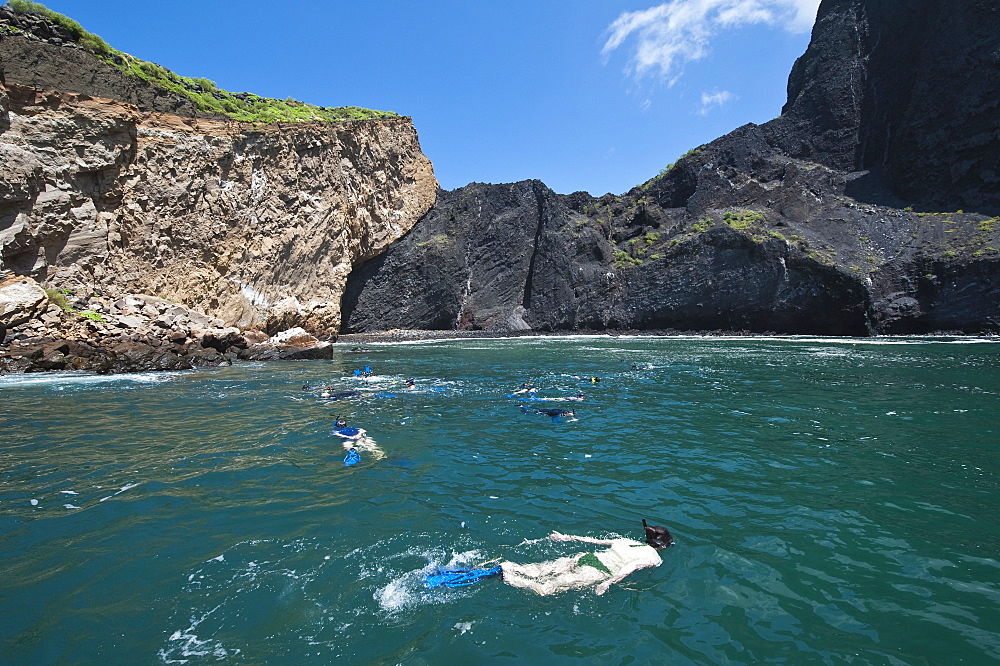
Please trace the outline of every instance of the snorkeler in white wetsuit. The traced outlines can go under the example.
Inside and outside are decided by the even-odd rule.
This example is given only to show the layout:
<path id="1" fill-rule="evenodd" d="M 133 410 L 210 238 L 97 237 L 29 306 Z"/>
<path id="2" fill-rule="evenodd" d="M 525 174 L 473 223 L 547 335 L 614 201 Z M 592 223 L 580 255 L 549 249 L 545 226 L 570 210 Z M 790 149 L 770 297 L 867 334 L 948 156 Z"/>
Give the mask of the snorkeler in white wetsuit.
<path id="1" fill-rule="evenodd" d="M 555 541 L 577 541 L 611 547 L 594 553 L 582 553 L 535 564 L 518 564 L 514 562 L 503 562 L 489 569 L 441 569 L 424 578 L 424 588 L 464 587 L 489 578 L 502 578 L 505 583 L 546 595 L 594 586 L 594 591 L 599 595 L 604 594 L 611 585 L 622 580 L 632 572 L 661 565 L 662 561 L 656 550 L 674 545 L 674 540 L 667 528 L 649 526 L 643 519 L 642 526 L 646 533 L 646 543 L 627 539 L 598 539 L 554 532 L 547 537 Z"/>
<path id="2" fill-rule="evenodd" d="M 460 587 L 473 584 L 485 578 L 501 577 L 504 582 L 513 586 L 531 590 L 542 596 L 593 586 L 596 595 L 603 595 L 612 584 L 619 582 L 635 571 L 660 565 L 662 561 L 657 550 L 673 545 L 673 538 L 665 527 L 648 526 L 643 519 L 646 543 L 624 538 L 606 539 L 569 535 L 554 532 L 547 537 L 555 541 L 574 541 L 609 546 L 609 548 L 591 553 L 582 553 L 538 563 L 522 564 L 505 561 L 491 569 L 445 570 L 432 574 L 425 579 L 425 587 Z"/>

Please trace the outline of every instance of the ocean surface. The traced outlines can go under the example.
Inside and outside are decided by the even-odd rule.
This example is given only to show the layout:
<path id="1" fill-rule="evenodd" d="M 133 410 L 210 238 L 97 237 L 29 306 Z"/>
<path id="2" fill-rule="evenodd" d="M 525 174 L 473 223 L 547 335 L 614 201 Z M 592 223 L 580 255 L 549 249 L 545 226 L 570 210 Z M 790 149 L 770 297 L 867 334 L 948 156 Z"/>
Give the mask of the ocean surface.
<path id="1" fill-rule="evenodd" d="M 975 664 L 1000 663 L 1000 346 L 995 339 L 763 339 L 571 337 L 443 341 L 337 348 L 333 361 L 289 362 L 125 376 L 25 375 L 0 378 L 0 664 L 13 664 Z M 602 597 L 586 590 L 542 597 L 492 578 L 462 589 L 424 589 L 423 578 L 441 567 L 474 566 L 500 557 L 522 563 L 551 559 L 587 548 L 544 539 L 553 530 L 576 535 L 641 537 L 641 519 L 670 528 L 676 541 L 657 568 L 637 571 Z M 337 415 L 368 432 L 359 464 L 345 467 L 343 442 L 329 433 Z M 537 408 L 575 409 L 575 418 L 549 418 Z M 539 387 L 534 400 L 512 392 L 527 380 Z M 334 400 L 302 385 L 358 394 Z M 580 392 L 583 402 L 544 401 Z M 367 364 L 374 374 L 366 381 L 352 373 Z"/>

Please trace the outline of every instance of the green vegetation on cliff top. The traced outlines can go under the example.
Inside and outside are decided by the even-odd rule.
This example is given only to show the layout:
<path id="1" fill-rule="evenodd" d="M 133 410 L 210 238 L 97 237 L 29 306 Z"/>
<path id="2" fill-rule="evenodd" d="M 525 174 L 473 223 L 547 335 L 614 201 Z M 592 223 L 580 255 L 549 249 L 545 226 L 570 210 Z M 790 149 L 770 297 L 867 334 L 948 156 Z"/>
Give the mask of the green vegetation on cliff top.
<path id="1" fill-rule="evenodd" d="M 218 88 L 214 82 L 204 78 L 180 76 L 157 64 L 141 60 L 111 47 L 100 36 L 87 32 L 77 21 L 49 9 L 40 3 L 23 0 L 9 0 L 5 6 L 16 13 L 41 15 L 65 29 L 72 37 L 75 43 L 88 50 L 125 74 L 191 99 L 200 111 L 222 115 L 243 122 L 321 121 L 336 122 L 393 118 L 400 118 L 399 114 L 389 111 L 377 111 L 354 106 L 340 107 L 320 107 L 291 99 L 281 100 L 262 97 L 248 93 L 232 93 Z"/>

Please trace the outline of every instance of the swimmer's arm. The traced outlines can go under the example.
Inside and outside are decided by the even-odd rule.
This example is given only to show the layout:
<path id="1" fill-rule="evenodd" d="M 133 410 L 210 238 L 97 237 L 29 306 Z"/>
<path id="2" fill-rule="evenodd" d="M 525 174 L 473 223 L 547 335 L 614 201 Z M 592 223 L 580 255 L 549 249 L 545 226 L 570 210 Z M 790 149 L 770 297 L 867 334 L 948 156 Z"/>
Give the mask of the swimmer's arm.
<path id="1" fill-rule="evenodd" d="M 589 537 L 562 534 L 554 530 L 548 537 L 550 540 L 557 541 L 577 541 L 600 545 L 611 545 L 616 541 L 609 539 L 600 539 Z"/>
<path id="2" fill-rule="evenodd" d="M 610 585 L 614 584 L 622 580 L 632 573 L 640 569 L 651 567 L 653 565 L 640 563 L 632 563 L 627 565 L 617 574 L 611 578 L 601 583 L 595 587 L 595 593 L 599 596 L 604 594 L 609 589 Z"/>

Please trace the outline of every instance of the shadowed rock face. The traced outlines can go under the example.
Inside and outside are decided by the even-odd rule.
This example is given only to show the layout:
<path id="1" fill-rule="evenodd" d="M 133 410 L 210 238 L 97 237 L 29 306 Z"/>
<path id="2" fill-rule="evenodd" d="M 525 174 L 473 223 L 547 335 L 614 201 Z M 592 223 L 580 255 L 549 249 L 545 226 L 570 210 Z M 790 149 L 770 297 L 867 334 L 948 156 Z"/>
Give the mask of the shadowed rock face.
<path id="1" fill-rule="evenodd" d="M 785 153 L 847 171 L 873 170 L 872 182 L 889 190 L 878 203 L 895 203 L 896 199 L 933 211 L 965 209 L 992 215 L 1000 214 L 1000 24 L 1000 6 L 992 0 L 972 0 L 956 3 L 922 0 L 895 2 L 884 0 L 827 0 L 821 4 L 810 46 L 794 65 L 788 84 L 788 101 L 777 124 L 792 124 L 794 138 L 781 144 Z M 854 189 L 859 199 L 871 195 L 858 184 Z"/>
<path id="2" fill-rule="evenodd" d="M 344 311 L 352 316 L 345 324 L 344 332 L 397 328 L 476 329 L 501 331 L 552 330 L 605 327 L 598 305 L 611 294 L 611 284 L 605 277 L 611 257 L 611 245 L 597 228 L 582 224 L 582 217 L 539 181 L 527 181 L 510 185 L 473 185 L 451 192 L 440 192 L 438 204 L 423 220 L 419 228 L 393 246 L 392 251 L 364 264 L 353 277 L 345 294 Z"/>
<path id="3" fill-rule="evenodd" d="M 808 51 L 796 62 L 789 80 L 789 100 L 780 117 L 764 125 L 746 125 L 680 159 L 672 169 L 621 196 L 557 195 L 535 180 L 507 185 L 473 185 L 441 194 L 430 212 L 385 254 L 358 267 L 349 278 L 344 303 L 345 332 L 368 332 L 396 328 L 518 330 L 640 329 L 719 330 L 817 334 L 920 333 L 935 331 L 990 332 L 1000 331 L 1000 221 L 989 216 L 1000 214 L 1000 126 L 996 122 L 1000 89 L 1000 9 L 994 3 L 884 2 L 877 0 L 823 0 Z"/>
<path id="4" fill-rule="evenodd" d="M 833 334 L 864 334 L 868 331 L 864 290 L 859 279 L 795 251 L 781 238 L 754 239 L 724 224 L 691 232 L 687 214 L 638 203 L 632 197 L 594 201 L 580 195 L 556 195 L 535 180 L 508 185 L 472 185 L 441 195 L 433 211 L 385 254 L 361 266 L 349 279 L 344 304 L 344 333 L 400 328 L 478 329 L 502 332 L 626 329 L 735 330 L 811 333 L 821 328 Z M 615 224 L 630 219 L 631 227 Z"/>

